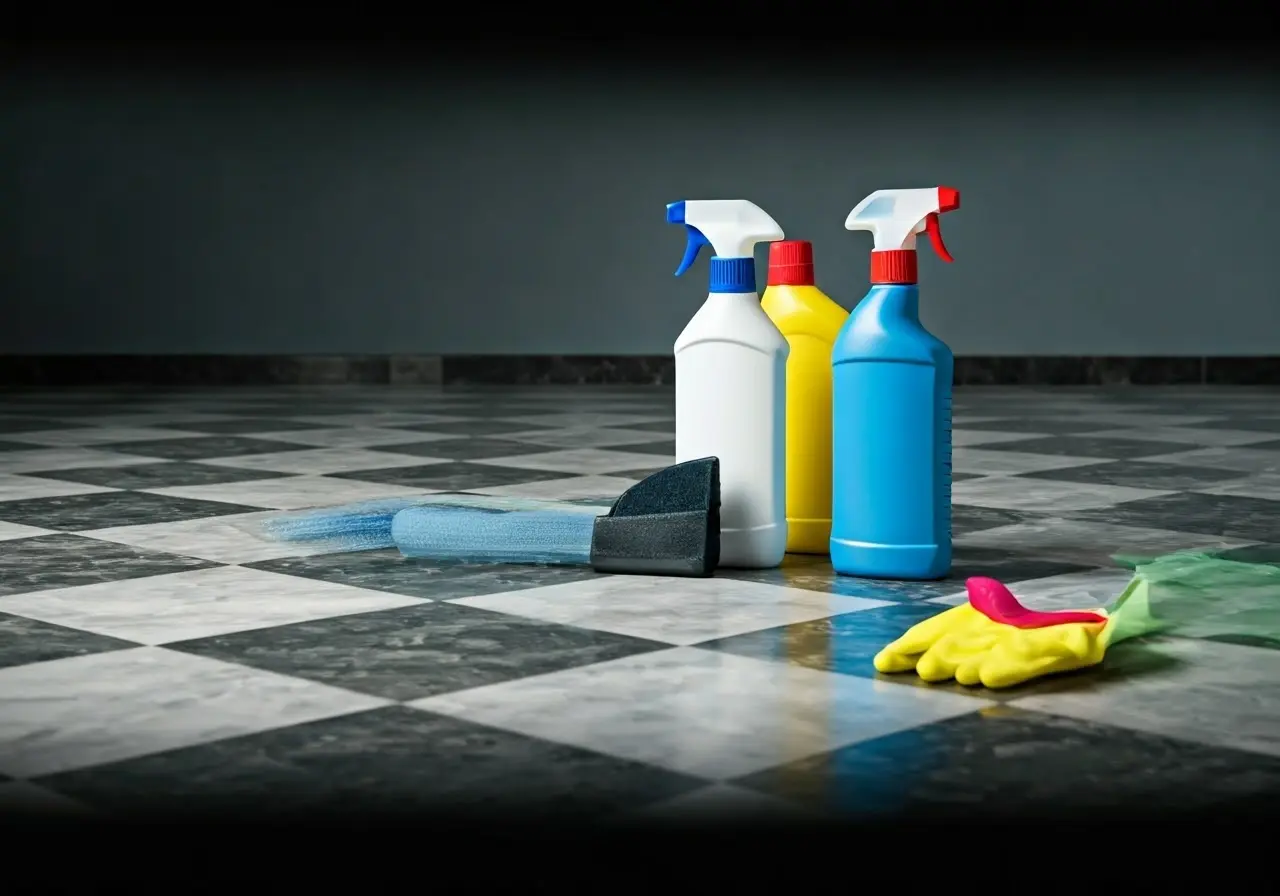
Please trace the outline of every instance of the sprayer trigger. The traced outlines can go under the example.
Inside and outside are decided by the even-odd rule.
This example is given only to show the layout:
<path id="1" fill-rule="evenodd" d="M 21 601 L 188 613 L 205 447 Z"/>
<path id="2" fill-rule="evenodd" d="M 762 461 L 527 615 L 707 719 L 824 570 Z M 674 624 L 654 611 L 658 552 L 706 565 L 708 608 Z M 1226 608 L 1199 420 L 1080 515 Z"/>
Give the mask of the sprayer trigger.
<path id="1" fill-rule="evenodd" d="M 687 232 L 687 241 L 684 255 L 674 276 L 681 276 L 695 261 L 701 248 L 710 244 L 706 236 L 695 226 L 686 224 Z"/>
<path id="2" fill-rule="evenodd" d="M 925 226 L 925 231 L 928 235 L 935 251 L 944 262 L 953 262 L 954 259 L 943 242 L 940 226 L 939 213 L 931 213 L 926 217 Z"/>

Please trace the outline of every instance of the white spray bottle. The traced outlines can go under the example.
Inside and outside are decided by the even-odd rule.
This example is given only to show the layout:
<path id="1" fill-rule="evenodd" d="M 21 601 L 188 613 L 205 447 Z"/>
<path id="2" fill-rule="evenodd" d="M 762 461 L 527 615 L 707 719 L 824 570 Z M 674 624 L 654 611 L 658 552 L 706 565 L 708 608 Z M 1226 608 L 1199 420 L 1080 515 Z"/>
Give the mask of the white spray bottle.
<path id="1" fill-rule="evenodd" d="M 689 269 L 703 246 L 710 245 L 715 253 L 710 262 L 710 290 L 706 301 L 675 343 L 676 429 L 676 462 L 712 456 L 719 458 L 721 485 L 721 567 L 770 568 L 782 563 L 787 539 L 785 496 L 785 382 L 789 343 L 762 309 L 756 290 L 754 244 L 784 239 L 782 228 L 758 206 L 746 200 L 687 200 L 667 205 L 667 222 L 686 226 L 689 240 L 676 277 Z"/>

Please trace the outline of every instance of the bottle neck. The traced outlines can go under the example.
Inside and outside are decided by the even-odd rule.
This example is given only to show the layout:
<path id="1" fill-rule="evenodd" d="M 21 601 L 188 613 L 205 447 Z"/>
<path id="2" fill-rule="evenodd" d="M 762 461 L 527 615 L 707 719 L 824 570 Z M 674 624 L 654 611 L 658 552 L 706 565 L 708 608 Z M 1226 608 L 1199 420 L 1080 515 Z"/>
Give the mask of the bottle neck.
<path id="1" fill-rule="evenodd" d="M 723 258 L 716 256 L 710 259 L 710 293 L 742 294 L 756 292 L 756 275 L 754 258 Z"/>
<path id="2" fill-rule="evenodd" d="M 906 285 L 918 283 L 918 266 L 916 250 L 876 250 L 871 253 L 870 280 L 872 284 L 891 284 Z"/>
<path id="3" fill-rule="evenodd" d="M 878 284 L 873 286 L 869 293 L 862 299 L 857 308 L 858 314 L 868 314 L 880 320 L 889 319 L 919 324 L 919 287 L 913 284 Z"/>

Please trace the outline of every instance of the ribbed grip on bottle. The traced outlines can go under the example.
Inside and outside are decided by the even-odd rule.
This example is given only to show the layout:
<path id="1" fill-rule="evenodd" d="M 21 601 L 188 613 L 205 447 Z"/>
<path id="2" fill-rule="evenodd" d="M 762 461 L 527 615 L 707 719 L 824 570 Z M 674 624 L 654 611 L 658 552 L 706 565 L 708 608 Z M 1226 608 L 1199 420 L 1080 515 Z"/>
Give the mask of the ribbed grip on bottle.
<path id="1" fill-rule="evenodd" d="M 800 240 L 784 240 L 770 243 L 767 281 L 768 285 L 812 286 L 815 282 L 812 242 Z"/>
<path id="2" fill-rule="evenodd" d="M 735 294 L 756 292 L 755 267 L 754 258 L 728 258 L 712 257 L 710 264 L 710 292 Z"/>
<path id="3" fill-rule="evenodd" d="M 918 280 L 917 251 L 903 249 L 874 251 L 871 254 L 870 282 L 874 284 L 894 284 L 901 285 L 916 284 Z"/>

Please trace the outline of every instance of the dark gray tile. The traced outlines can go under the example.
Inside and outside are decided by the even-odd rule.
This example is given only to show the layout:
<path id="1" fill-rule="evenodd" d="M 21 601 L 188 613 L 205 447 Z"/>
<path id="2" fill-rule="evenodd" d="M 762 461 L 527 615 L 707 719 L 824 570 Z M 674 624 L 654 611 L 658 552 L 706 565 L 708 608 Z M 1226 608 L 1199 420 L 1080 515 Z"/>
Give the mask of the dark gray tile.
<path id="1" fill-rule="evenodd" d="M 244 565 L 273 572 L 415 597 L 443 600 L 566 583 L 593 577 L 598 574 L 586 567 L 491 564 L 471 564 L 406 558 L 396 550 L 386 550 L 274 559 Z"/>
<path id="2" fill-rule="evenodd" d="M 1004 451 L 1084 458 L 1132 459 L 1157 456 L 1180 450 L 1188 450 L 1189 446 L 1181 446 L 1169 443 L 1142 440 L 1114 439 L 1061 435 L 1045 438 L 974 446 L 984 451 Z"/>
<path id="3" fill-rule="evenodd" d="M 103 492 L 90 494 L 0 502 L 0 520 L 48 529 L 68 531 L 81 531 L 113 527 L 171 522 L 257 511 L 262 509 L 220 502 L 175 498 L 140 492 Z"/>
<path id="4" fill-rule="evenodd" d="M 41 446 L 32 443 L 28 443 L 0 440 L 0 452 L 17 451 L 25 451 L 38 450 Z"/>
<path id="5" fill-rule="evenodd" d="M 1140 806 L 1147 810 L 1219 810 L 1271 809 L 1280 795 L 1280 758 L 1199 745 L 1097 724 L 1035 713 L 1005 706 L 985 710 L 868 741 L 751 776 L 736 783 L 842 816 L 874 816 L 921 810 L 933 817 L 1001 814 L 1056 814 L 1087 810 L 1104 812 L 1118 806 Z"/>
<path id="6" fill-rule="evenodd" d="M 82 483 L 112 488 L 140 490 L 249 481 L 276 478 L 284 474 L 240 469 L 179 461 L 111 467 L 66 469 L 23 474 L 54 480 Z"/>
<path id="7" fill-rule="evenodd" d="M 268 413 L 237 419 L 188 423 L 181 426 L 184 431 L 223 435 L 236 435 L 308 430 L 323 428 L 322 424 L 304 422 L 287 418 L 289 414 L 306 414 L 304 406 L 298 405 L 282 413 L 278 419 L 274 414 L 275 408 L 269 409 Z M 256 409 L 244 409 L 253 414 Z"/>
<path id="8" fill-rule="evenodd" d="M 612 477 L 641 480 L 666 468 L 665 466 L 655 466 L 651 468 L 614 472 L 607 474 Z"/>
<path id="9" fill-rule="evenodd" d="M 958 482 L 978 478 L 982 478 L 980 474 L 960 472 L 953 471 L 951 478 L 953 482 Z"/>
<path id="10" fill-rule="evenodd" d="M 1106 508 L 1077 511 L 1064 515 L 1070 518 L 1161 529 L 1271 543 L 1280 542 L 1280 502 L 1248 497 L 1195 494 L 1175 494 L 1122 503 Z"/>
<path id="11" fill-rule="evenodd" d="M 528 431 L 554 429 L 554 427 L 507 421 L 480 419 L 443 423 L 417 424 L 406 426 L 395 426 L 386 428 L 405 430 L 411 432 L 421 432 L 464 435 L 480 437 L 499 436 Z M 443 408 L 431 413 L 438 413 L 443 416 L 448 416 L 450 412 Z"/>
<path id="12" fill-rule="evenodd" d="M 135 647 L 134 643 L 0 612 L 0 668 L 17 666 Z M 0 570 L 4 569 L 5 563 L 0 560 Z"/>
<path id="13" fill-rule="evenodd" d="M 1022 478 L 1134 487 L 1156 490 L 1184 490 L 1207 486 L 1235 479 L 1246 478 L 1244 474 L 1212 468 L 1187 466 L 1141 461 L 1116 461 L 1108 463 L 1023 474 Z"/>
<path id="14" fill-rule="evenodd" d="M 199 460 L 288 451 L 306 450 L 312 447 L 284 442 L 233 436 L 209 436 L 119 443 L 99 446 L 104 449 L 140 456 L 177 460 Z"/>
<path id="15" fill-rule="evenodd" d="M 312 680 L 343 688 L 403 702 L 668 648 L 667 644 L 529 619 L 447 603 L 425 603 L 418 606 L 341 617 L 166 645 L 173 649 Z"/>
<path id="16" fill-rule="evenodd" d="M 11 434 L 84 428 L 83 425 L 45 418 L 0 417 L 0 434 Z"/>
<path id="17" fill-rule="evenodd" d="M 468 491 L 476 489 L 571 478 L 573 474 L 522 469 L 464 462 L 451 462 L 419 466 L 348 472 L 333 474 L 333 478 L 342 478 L 393 485 L 454 491 Z"/>
<path id="18" fill-rule="evenodd" d="M 952 503 L 952 531 L 953 537 L 1019 523 L 1028 519 L 1033 515 L 1014 511 Z M 957 477 L 954 481 L 961 481 Z"/>
<path id="19" fill-rule="evenodd" d="M 1207 423 L 1202 426 L 1218 429 L 1265 433 L 1280 433 L 1280 417 L 1275 416 L 1267 417 L 1256 415 L 1240 415 L 1223 417 Z M 1280 396 L 1276 396 L 1275 404 L 1266 410 L 1269 414 L 1280 414 Z M 1264 408 L 1257 409 L 1262 412 Z"/>
<path id="20" fill-rule="evenodd" d="M 985 419 L 981 422 L 955 427 L 967 431 L 1052 434 L 1056 436 L 1082 433 L 1097 432 L 1109 427 L 1098 422 L 1051 414 L 1046 414 L 1042 411 L 1039 416 L 1023 415 L 1000 419 Z M 1026 445 L 1026 440 L 1011 444 Z"/>
<path id="21" fill-rule="evenodd" d="M 375 446 L 372 450 L 415 456 L 444 458 L 462 461 L 479 460 L 548 452 L 553 449 L 546 446 L 491 438 L 472 438 L 444 439 L 435 441 Z"/>
<path id="22" fill-rule="evenodd" d="M 651 454 L 655 456 L 673 460 L 675 456 L 675 441 L 661 441 L 659 442 L 613 446 L 609 446 L 602 450 L 611 450 L 621 452 L 645 454 Z"/>
<path id="23" fill-rule="evenodd" d="M 478 813 L 491 818 L 495 811 L 537 811 L 545 815 L 603 816 L 679 795 L 698 786 L 697 780 L 639 764 L 398 705 L 38 779 L 39 784 L 111 814 L 249 812 L 258 817 L 278 814 L 449 811 L 454 814 Z"/>
<path id="24" fill-rule="evenodd" d="M 219 564 L 197 559 L 147 550 L 70 534 L 56 534 L 3 541 L 0 545 L 0 596 L 145 577 L 213 567 Z"/>
<path id="25" fill-rule="evenodd" d="M 640 431 L 662 433 L 675 433 L 675 423 L 674 419 L 649 422 L 631 424 L 624 426 L 606 427 L 606 429 L 624 429 L 630 431 Z M 664 407 L 663 411 L 669 411 L 670 409 Z"/>

